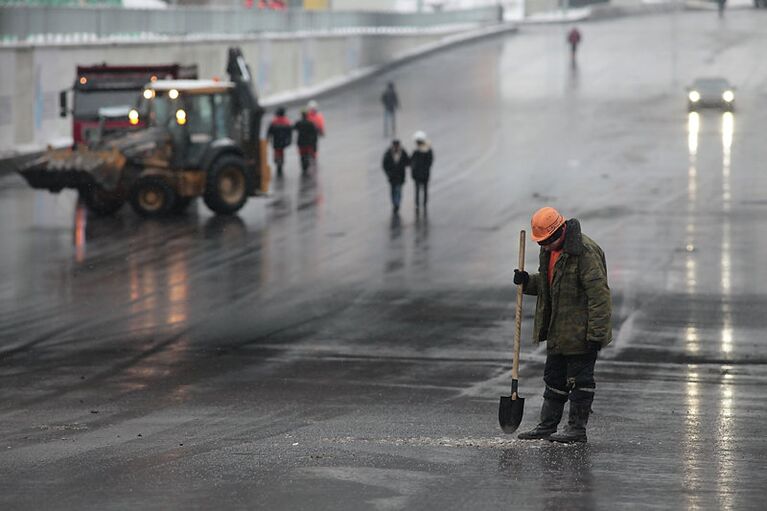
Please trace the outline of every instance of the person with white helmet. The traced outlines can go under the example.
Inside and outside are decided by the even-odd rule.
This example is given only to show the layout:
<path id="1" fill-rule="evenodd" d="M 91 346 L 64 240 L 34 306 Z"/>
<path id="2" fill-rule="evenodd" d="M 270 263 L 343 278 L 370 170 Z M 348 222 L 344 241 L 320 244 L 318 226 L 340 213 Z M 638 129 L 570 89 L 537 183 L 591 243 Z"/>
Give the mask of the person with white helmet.
<path id="1" fill-rule="evenodd" d="M 311 150 L 311 159 L 316 164 L 318 152 L 318 145 L 319 137 L 323 137 L 325 134 L 325 122 L 323 114 L 318 109 L 318 105 L 317 101 L 312 99 L 308 102 L 305 110 L 307 119 L 316 127 L 316 135 Z"/>
<path id="2" fill-rule="evenodd" d="M 430 172 L 434 159 L 433 151 L 424 132 L 420 130 L 414 133 L 413 137 L 416 147 L 413 152 L 410 159 L 411 175 L 415 183 L 415 200 L 416 210 L 419 211 L 421 206 L 426 209 L 428 198 L 428 185 L 430 177 Z"/>
<path id="3" fill-rule="evenodd" d="M 319 136 L 325 136 L 325 122 L 323 114 L 318 110 L 318 104 L 316 100 L 310 100 L 307 105 L 307 111 L 309 120 L 314 123 L 317 128 Z"/>

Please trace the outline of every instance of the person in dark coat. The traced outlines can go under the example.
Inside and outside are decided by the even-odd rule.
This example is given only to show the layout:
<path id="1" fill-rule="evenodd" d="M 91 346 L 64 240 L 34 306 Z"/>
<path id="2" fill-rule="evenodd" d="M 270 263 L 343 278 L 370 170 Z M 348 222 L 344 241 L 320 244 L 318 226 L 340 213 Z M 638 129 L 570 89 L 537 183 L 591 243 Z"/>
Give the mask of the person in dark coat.
<path id="1" fill-rule="evenodd" d="M 302 166 L 302 171 L 305 173 L 308 169 L 310 162 L 314 161 L 316 153 L 318 134 L 317 126 L 309 119 L 307 111 L 303 110 L 301 116 L 301 120 L 297 121 L 293 127 L 297 132 L 297 144 Z"/>
<path id="2" fill-rule="evenodd" d="M 411 174 L 416 186 L 415 195 L 416 210 L 419 210 L 421 203 L 425 210 L 428 199 L 428 185 L 430 177 L 430 170 L 434 160 L 433 151 L 427 140 L 426 135 L 423 131 L 419 131 L 414 134 L 414 139 L 416 146 L 410 158 Z"/>
<path id="3" fill-rule="evenodd" d="M 401 200 L 402 188 L 404 184 L 406 175 L 406 169 L 410 162 L 410 159 L 407 153 L 401 145 L 399 140 L 394 139 L 391 144 L 384 154 L 383 158 L 382 165 L 390 184 L 392 205 L 394 214 L 398 214 Z"/>
<path id="4" fill-rule="evenodd" d="M 275 115 L 267 131 L 267 139 L 272 141 L 274 162 L 277 170 L 277 176 L 282 176 L 284 160 L 284 149 L 292 144 L 292 132 L 293 126 L 288 117 L 286 117 L 284 108 L 281 107 L 276 110 Z"/>
<path id="5" fill-rule="evenodd" d="M 726 0 L 717 0 L 718 12 L 719 17 L 721 18 L 724 16 L 724 12 L 726 4 Z"/>
<path id="6" fill-rule="evenodd" d="M 388 82 L 387 86 L 381 97 L 381 101 L 384 107 L 384 137 L 396 136 L 396 111 L 400 106 L 398 96 L 395 90 L 393 82 Z"/>

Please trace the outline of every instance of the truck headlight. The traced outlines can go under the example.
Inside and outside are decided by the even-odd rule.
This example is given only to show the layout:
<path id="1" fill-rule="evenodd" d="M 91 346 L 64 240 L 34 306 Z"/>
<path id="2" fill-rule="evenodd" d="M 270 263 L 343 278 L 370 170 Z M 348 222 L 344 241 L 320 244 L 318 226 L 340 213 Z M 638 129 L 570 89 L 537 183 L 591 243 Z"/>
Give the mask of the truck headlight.
<path id="1" fill-rule="evenodd" d="M 699 91 L 693 90 L 689 92 L 688 97 L 690 101 L 694 103 L 699 101 L 701 98 Z"/>
<path id="2" fill-rule="evenodd" d="M 184 125 L 186 122 L 186 112 L 182 109 L 180 109 L 176 111 L 176 120 L 179 125 Z"/>
<path id="3" fill-rule="evenodd" d="M 177 99 L 179 95 L 179 94 L 178 90 L 174 89 L 170 89 L 168 93 L 169 98 L 172 99 Z"/>
<path id="4" fill-rule="evenodd" d="M 728 103 L 732 102 L 734 99 L 734 92 L 731 90 L 727 90 L 723 92 L 722 97 L 723 100 Z"/>
<path id="5" fill-rule="evenodd" d="M 150 89 L 145 89 L 143 93 L 143 97 L 148 100 L 153 98 L 155 95 L 155 94 L 154 90 Z"/>
<path id="6" fill-rule="evenodd" d="M 128 114 L 129 123 L 134 126 L 138 124 L 139 122 L 139 114 L 137 110 L 135 109 L 131 109 Z"/>

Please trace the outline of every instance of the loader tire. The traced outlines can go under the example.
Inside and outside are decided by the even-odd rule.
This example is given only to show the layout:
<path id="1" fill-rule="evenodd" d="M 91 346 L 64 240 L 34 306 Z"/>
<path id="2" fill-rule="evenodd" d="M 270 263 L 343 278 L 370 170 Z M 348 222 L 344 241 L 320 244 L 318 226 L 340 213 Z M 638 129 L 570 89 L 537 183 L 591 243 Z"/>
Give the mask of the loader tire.
<path id="1" fill-rule="evenodd" d="M 158 176 L 145 176 L 136 180 L 131 190 L 130 200 L 132 208 L 138 215 L 149 218 L 155 218 L 165 216 L 173 210 L 176 200 L 176 194 L 172 187 L 162 178 Z"/>
<path id="2" fill-rule="evenodd" d="M 248 198 L 249 191 L 252 187 L 251 176 L 246 167 L 245 161 L 237 156 L 231 155 L 222 157 L 216 160 L 207 174 L 204 202 L 215 213 L 228 215 L 233 214 L 242 208 Z"/>
<path id="3" fill-rule="evenodd" d="M 81 198 L 88 210 L 99 216 L 109 216 L 119 211 L 125 202 L 123 196 L 117 192 L 111 192 L 96 184 L 92 184 L 81 188 L 79 192 Z"/>

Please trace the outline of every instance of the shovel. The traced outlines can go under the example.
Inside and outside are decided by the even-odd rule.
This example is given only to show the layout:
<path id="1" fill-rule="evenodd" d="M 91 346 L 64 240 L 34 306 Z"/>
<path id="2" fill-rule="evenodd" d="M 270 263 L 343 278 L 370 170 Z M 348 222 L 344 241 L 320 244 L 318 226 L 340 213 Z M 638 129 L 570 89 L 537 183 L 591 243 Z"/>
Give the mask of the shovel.
<path id="1" fill-rule="evenodd" d="M 499 423 L 504 433 L 510 434 L 515 432 L 521 423 L 524 409 L 524 398 L 519 397 L 518 392 L 518 375 L 521 329 L 522 304 L 523 294 L 523 286 L 519 285 L 517 291 L 513 356 L 512 373 L 511 396 L 501 396 L 499 407 Z M 520 233 L 519 250 L 519 262 L 518 267 L 520 271 L 524 271 L 525 251 L 525 239 L 526 233 L 523 229 Z"/>

